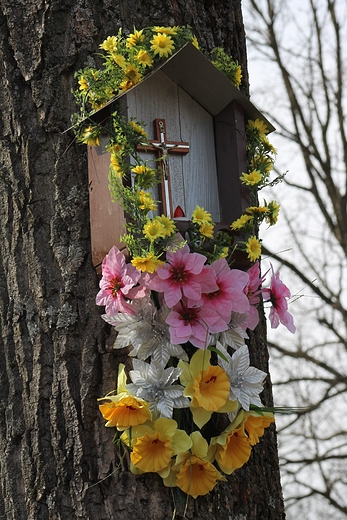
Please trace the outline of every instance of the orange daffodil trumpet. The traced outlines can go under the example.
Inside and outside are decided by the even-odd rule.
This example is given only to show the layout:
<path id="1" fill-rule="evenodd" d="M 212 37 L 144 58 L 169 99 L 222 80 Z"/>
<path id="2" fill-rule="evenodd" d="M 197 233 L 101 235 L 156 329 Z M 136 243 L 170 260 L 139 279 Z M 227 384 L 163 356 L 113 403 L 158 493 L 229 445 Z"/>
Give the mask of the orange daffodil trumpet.
<path id="1" fill-rule="evenodd" d="M 114 246 L 105 258 L 96 303 L 106 308 L 102 318 L 117 331 L 114 349 L 127 349 L 133 366 L 126 372 L 124 364 L 119 365 L 117 388 L 99 399 L 99 408 L 107 428 L 116 428 L 117 436 L 130 452 L 130 469 L 134 474 L 158 473 L 166 486 L 175 487 L 194 498 L 208 494 L 220 482 L 248 461 L 251 451 L 274 420 L 272 412 L 263 407 L 261 396 L 266 373 L 251 365 L 248 347 L 248 330 L 254 330 L 259 320 L 258 308 L 262 294 L 271 307 L 269 319 L 274 329 L 281 323 L 294 333 L 295 327 L 288 309 L 289 290 L 271 267 L 272 279 L 268 289 L 263 288 L 265 277 L 260 274 L 261 243 L 256 233 L 262 222 L 271 227 L 277 222 L 281 206 L 275 201 L 250 206 L 231 224 L 229 232 L 216 232 L 212 215 L 197 203 L 184 237 L 177 232 L 175 219 L 157 213 L 158 201 L 153 198 L 160 171 L 156 161 L 144 160 L 137 149 L 149 144 L 148 134 L 142 123 L 134 120 L 126 121 L 117 111 L 111 115 L 109 126 L 94 124 L 89 116 L 119 94 L 135 86 L 161 61 L 168 58 L 188 42 L 199 48 L 197 40 L 189 27 L 156 27 L 134 30 L 126 37 L 120 29 L 117 36 L 109 36 L 99 47 L 105 52 L 104 67 L 97 70 L 89 67 L 78 73 L 78 85 L 75 95 L 82 111 L 73 118 L 78 140 L 91 146 L 100 146 L 100 135 L 108 133 L 110 140 L 106 150 L 110 153 L 110 189 L 114 198 L 121 201 L 128 214 L 125 233 L 121 238 L 127 249 L 127 255 Z M 264 120 L 248 120 L 246 127 L 247 169 L 240 174 L 240 180 L 255 197 L 262 187 L 275 185 L 283 176 L 270 180 L 276 151 L 267 138 L 268 129 Z M 218 47 L 210 55 L 213 64 L 238 88 L 242 79 L 241 67 Z M 246 272 L 233 268 L 234 250 L 241 250 L 252 264 Z M 122 181 L 130 176 L 131 185 Z"/>
<path id="2" fill-rule="evenodd" d="M 133 472 L 156 472 L 164 478 L 169 475 L 172 458 L 180 453 L 190 449 L 192 443 L 190 438 L 185 431 L 178 429 L 177 422 L 171 419 L 164 418 L 160 418 L 153 423 L 149 423 L 132 429 L 132 448 L 131 459 Z"/>
<path id="3" fill-rule="evenodd" d="M 252 447 L 259 442 L 259 438 L 264 434 L 264 429 L 270 425 L 274 420 L 273 414 L 268 412 L 262 412 L 262 415 L 254 412 L 246 412 L 241 410 L 231 424 L 226 428 L 222 434 L 211 439 L 211 449 L 210 454 L 214 456 L 219 466 L 224 473 L 229 474 L 241 467 L 248 461 L 250 456 Z"/>
<path id="4" fill-rule="evenodd" d="M 225 413 L 235 411 L 238 407 L 237 400 L 229 401 L 230 387 L 230 383 L 226 372 L 218 366 L 210 365 L 211 352 L 199 350 L 193 355 L 189 364 L 181 360 L 178 365 L 182 370 L 180 377 L 181 383 L 185 386 L 184 395 L 191 399 L 190 406 L 194 422 L 199 428 L 205 425 L 210 419 L 213 412 Z"/>
<path id="5" fill-rule="evenodd" d="M 207 494 L 214 488 L 218 480 L 222 481 L 226 481 L 225 477 L 220 473 L 212 463 L 213 459 L 209 456 L 209 449 L 208 444 L 199 431 L 195 431 L 190 435 L 191 441 L 191 447 L 189 451 L 182 452 L 177 455 L 175 464 L 172 465 L 170 473 L 164 480 L 164 484 L 169 487 L 176 486 L 186 493 L 190 495 L 194 498 Z"/>

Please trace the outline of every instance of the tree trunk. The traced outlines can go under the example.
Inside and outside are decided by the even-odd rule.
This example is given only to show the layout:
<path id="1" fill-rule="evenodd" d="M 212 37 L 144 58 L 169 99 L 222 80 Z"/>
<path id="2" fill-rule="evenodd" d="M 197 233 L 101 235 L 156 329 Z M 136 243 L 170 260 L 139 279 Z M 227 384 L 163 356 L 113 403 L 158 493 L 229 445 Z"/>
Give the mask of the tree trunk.
<path id="1" fill-rule="evenodd" d="M 112 441 L 114 430 L 105 428 L 96 399 L 115 386 L 116 368 L 121 358 L 118 351 L 112 351 L 112 338 L 95 302 L 99 279 L 91 264 L 86 147 L 75 144 L 72 133 L 63 133 L 70 126 L 70 115 L 76 109 L 71 91 L 75 85 L 74 72 L 84 66 L 87 57 L 98 51 L 98 45 L 109 35 L 116 34 L 121 25 L 128 30 L 150 25 L 191 25 L 203 47 L 223 46 L 242 66 L 244 92 L 248 87 L 245 43 L 240 0 L 173 0 L 169 1 L 109 0 L 29 0 L 25 2 L 2 0 L 0 10 L 1 89 L 0 197 L 0 329 L 1 339 L 0 362 L 0 453 L 1 469 L 0 518 L 17 520 L 122 519 L 171 519 L 176 503 L 178 518 L 185 517 L 203 519 L 280 519 L 284 517 L 274 428 L 269 428 L 261 442 L 252 451 L 251 460 L 206 497 L 188 500 L 164 487 L 158 475 L 135 476 L 127 471 L 125 458 L 120 464 Z M 253 364 L 266 371 L 268 367 L 264 321 L 252 339 Z M 271 386 L 267 383 L 264 402 L 271 405 Z"/>

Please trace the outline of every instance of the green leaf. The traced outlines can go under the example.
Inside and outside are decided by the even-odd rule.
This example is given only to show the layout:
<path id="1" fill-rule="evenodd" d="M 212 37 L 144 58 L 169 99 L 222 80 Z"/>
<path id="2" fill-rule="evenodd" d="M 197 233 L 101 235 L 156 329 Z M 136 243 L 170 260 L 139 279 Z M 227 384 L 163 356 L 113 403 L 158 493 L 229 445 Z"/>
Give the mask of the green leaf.
<path id="1" fill-rule="evenodd" d="M 215 347 L 211 346 L 210 345 L 207 349 L 211 351 L 212 352 L 214 352 L 221 357 L 224 361 L 229 362 L 229 361 L 226 356 Z"/>

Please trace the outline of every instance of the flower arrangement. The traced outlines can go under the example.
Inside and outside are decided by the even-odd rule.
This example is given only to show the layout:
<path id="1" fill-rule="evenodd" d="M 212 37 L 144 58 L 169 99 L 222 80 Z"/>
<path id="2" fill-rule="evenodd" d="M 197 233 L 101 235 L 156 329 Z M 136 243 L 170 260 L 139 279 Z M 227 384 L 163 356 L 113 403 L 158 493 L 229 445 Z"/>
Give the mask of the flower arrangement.
<path id="1" fill-rule="evenodd" d="M 257 191 L 263 187 L 277 182 L 281 179 L 269 180 L 276 152 L 268 140 L 266 126 L 261 120 L 248 121 L 246 132 L 249 169 L 241 175 L 241 182 L 250 187 L 254 202 L 230 227 L 230 232 L 215 232 L 215 225 L 209 212 L 197 205 L 191 217 L 189 228 L 181 235 L 174 219 L 157 214 L 157 203 L 150 192 L 159 180 L 159 170 L 149 166 L 138 151 L 138 146 L 148 141 L 144 126 L 135 120 L 126 121 L 115 111 L 106 128 L 88 121 L 86 114 L 101 107 L 115 95 L 140 81 L 144 73 L 158 60 L 170 56 L 174 50 L 187 41 L 197 44 L 188 27 L 155 27 L 141 30 L 124 37 L 122 32 L 106 39 L 100 47 L 107 52 L 103 70 L 88 68 L 78 73 L 80 87 L 75 94 L 82 111 L 74 117 L 78 139 L 85 143 L 98 146 L 100 133 L 106 130 L 110 139 L 107 148 L 110 153 L 110 188 L 114 198 L 120 200 L 128 215 L 125 233 L 122 238 L 126 246 L 126 255 L 114 246 L 102 262 L 102 277 L 95 303 L 106 308 L 103 319 L 118 331 L 114 349 L 130 349 L 132 368 L 127 375 L 124 364 L 119 366 L 117 388 L 101 398 L 100 410 L 108 427 L 116 428 L 118 437 L 130 453 L 130 470 L 136 474 L 154 472 L 160 475 L 165 486 L 176 487 L 195 498 L 211 491 L 217 483 L 246 463 L 264 431 L 274 420 L 272 411 L 263 406 L 260 396 L 267 373 L 250 365 L 247 329 L 254 330 L 259 320 L 258 307 L 261 295 L 271 304 L 270 317 L 271 327 L 277 327 L 281 321 L 292 333 L 296 329 L 288 309 L 289 290 L 272 270 L 272 280 L 269 288 L 261 288 L 266 276 L 261 276 L 259 264 L 261 244 L 257 237 L 258 227 L 263 222 L 273 226 L 278 219 L 279 205 L 274 201 L 257 205 Z M 241 79 L 241 69 L 220 48 L 212 52 L 213 63 L 237 85 Z M 246 255 L 251 266 L 246 272 L 232 267 L 237 249 Z"/>

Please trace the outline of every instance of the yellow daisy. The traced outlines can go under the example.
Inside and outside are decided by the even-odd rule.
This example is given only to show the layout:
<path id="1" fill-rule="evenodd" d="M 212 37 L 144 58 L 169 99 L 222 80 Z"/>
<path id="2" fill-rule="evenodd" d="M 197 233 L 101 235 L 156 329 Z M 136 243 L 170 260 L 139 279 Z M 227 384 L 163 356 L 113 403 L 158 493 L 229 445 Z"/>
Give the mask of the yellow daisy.
<path id="1" fill-rule="evenodd" d="M 266 138 L 262 140 L 263 144 L 267 150 L 275 155 L 277 155 L 277 149 L 272 145 L 268 139 L 269 138 Z"/>
<path id="2" fill-rule="evenodd" d="M 263 179 L 263 177 L 260 172 L 260 171 L 255 169 L 248 173 L 243 173 L 240 177 L 242 183 L 247 185 L 250 186 L 255 186 L 259 184 Z"/>
<path id="3" fill-rule="evenodd" d="M 214 232 L 214 227 L 213 223 L 208 223 L 210 224 L 203 224 L 201 225 L 199 230 L 201 235 L 207 238 L 213 238 Z"/>
<path id="4" fill-rule="evenodd" d="M 157 268 L 158 267 L 164 263 L 164 262 L 159 260 L 153 253 L 148 253 L 146 256 L 142 257 L 136 257 L 131 260 L 131 264 L 137 269 L 143 272 L 147 272 L 151 274 L 155 272 Z"/>
<path id="5" fill-rule="evenodd" d="M 207 224 L 205 225 L 212 223 L 212 219 L 211 214 L 207 212 L 204 208 L 197 205 L 195 209 L 192 214 L 192 222 L 195 223 L 200 224 L 198 225 Z"/>
<path id="6" fill-rule="evenodd" d="M 170 27 L 166 27 L 154 26 L 152 29 L 153 32 L 160 33 L 164 33 L 168 35 L 174 35 L 177 33 L 178 27 L 176 26 Z"/>
<path id="7" fill-rule="evenodd" d="M 152 242 L 153 242 L 159 238 L 164 238 L 166 235 L 165 229 L 164 227 L 159 221 L 155 220 L 151 220 L 144 225 L 143 229 L 143 233 L 146 238 Z"/>
<path id="8" fill-rule="evenodd" d="M 153 177 L 155 176 L 155 170 L 144 165 L 137 165 L 136 167 L 132 168 L 132 172 L 137 175 L 145 176 L 145 175 Z"/>
<path id="9" fill-rule="evenodd" d="M 83 91 L 88 89 L 88 84 L 86 80 L 82 75 L 78 81 L 79 85 L 80 85 L 79 90 Z"/>
<path id="10" fill-rule="evenodd" d="M 143 29 L 139 31 L 135 29 L 134 28 L 134 33 L 130 34 L 128 38 L 126 40 L 126 46 L 127 48 L 131 48 L 143 42 L 144 38 L 143 31 Z"/>
<path id="11" fill-rule="evenodd" d="M 269 208 L 266 206 L 251 206 L 246 209 L 246 213 L 249 215 L 257 216 L 261 216 L 263 217 L 267 214 L 269 213 Z"/>
<path id="12" fill-rule="evenodd" d="M 232 230 L 238 230 L 243 228 L 252 221 L 253 217 L 250 215 L 242 215 L 239 219 L 235 220 L 230 226 Z"/>
<path id="13" fill-rule="evenodd" d="M 119 162 L 119 159 L 116 153 L 111 153 L 110 161 L 110 165 L 112 169 L 116 172 L 118 176 L 121 176 L 123 172 L 122 169 L 122 168 Z"/>
<path id="14" fill-rule="evenodd" d="M 238 88 L 241 82 L 242 76 L 242 70 L 240 65 L 239 65 L 236 70 L 235 72 L 234 85 Z"/>
<path id="15" fill-rule="evenodd" d="M 168 217 L 164 215 L 162 215 L 160 216 L 155 217 L 156 222 L 157 221 L 164 227 L 165 231 L 165 236 L 170 236 L 175 233 L 176 229 L 175 222 Z"/>
<path id="16" fill-rule="evenodd" d="M 269 211 L 266 217 L 266 222 L 270 224 L 270 226 L 274 225 L 277 222 L 279 214 L 280 208 L 280 204 L 278 204 L 275 200 L 270 202 L 267 206 Z"/>
<path id="17" fill-rule="evenodd" d="M 129 64 L 124 68 L 124 72 L 128 80 L 132 82 L 134 84 L 136 84 L 141 80 L 142 76 L 141 74 L 135 66 L 131 64 Z"/>
<path id="18" fill-rule="evenodd" d="M 151 66 L 153 62 L 152 58 L 149 53 L 145 50 L 141 49 L 135 57 L 136 60 L 145 67 L 147 66 L 149 67 Z"/>
<path id="19" fill-rule="evenodd" d="M 100 134 L 100 129 L 94 126 L 89 126 L 83 131 L 82 138 L 82 142 L 85 144 L 92 146 L 99 146 L 100 144 L 100 138 L 99 140 Z"/>
<path id="20" fill-rule="evenodd" d="M 146 138 L 148 138 L 148 134 L 147 133 L 142 126 L 135 122 L 136 121 L 130 120 L 128 124 L 130 125 L 135 132 L 141 135 Z"/>
<path id="21" fill-rule="evenodd" d="M 112 54 L 112 57 L 116 64 L 123 69 L 125 68 L 127 63 L 124 57 L 120 54 Z"/>
<path id="22" fill-rule="evenodd" d="M 99 47 L 109 52 L 116 52 L 117 50 L 118 42 L 118 38 L 115 36 L 109 36 Z"/>
<path id="23" fill-rule="evenodd" d="M 199 44 L 196 36 L 193 36 L 192 40 L 191 41 L 192 45 L 198 49 L 199 51 L 200 46 L 199 48 Z"/>
<path id="24" fill-rule="evenodd" d="M 153 211 L 157 209 L 157 207 L 153 199 L 149 193 L 142 190 L 138 192 L 137 192 L 139 204 L 140 209 L 149 212 L 147 211 L 153 210 Z"/>
<path id="25" fill-rule="evenodd" d="M 268 129 L 266 124 L 258 118 L 254 119 L 256 120 L 248 120 L 248 124 L 246 126 L 246 130 L 250 132 L 255 136 L 262 140 L 266 138 L 266 134 L 268 133 Z"/>
<path id="26" fill-rule="evenodd" d="M 170 36 L 169 37 L 166 33 L 160 34 L 162 33 L 158 33 L 150 42 L 152 44 L 151 49 L 154 53 L 154 54 L 158 54 L 160 58 L 163 57 L 167 57 L 171 54 L 174 49 L 174 43 Z"/>
<path id="27" fill-rule="evenodd" d="M 258 170 L 263 173 L 266 174 L 272 170 L 273 168 L 274 162 L 270 157 L 259 155 L 257 155 L 251 160 L 250 165 L 252 169 Z"/>
<path id="28" fill-rule="evenodd" d="M 246 251 L 248 255 L 248 258 L 253 262 L 255 262 L 261 255 L 261 245 L 257 238 L 255 236 L 251 236 L 248 240 L 246 244 Z"/>

